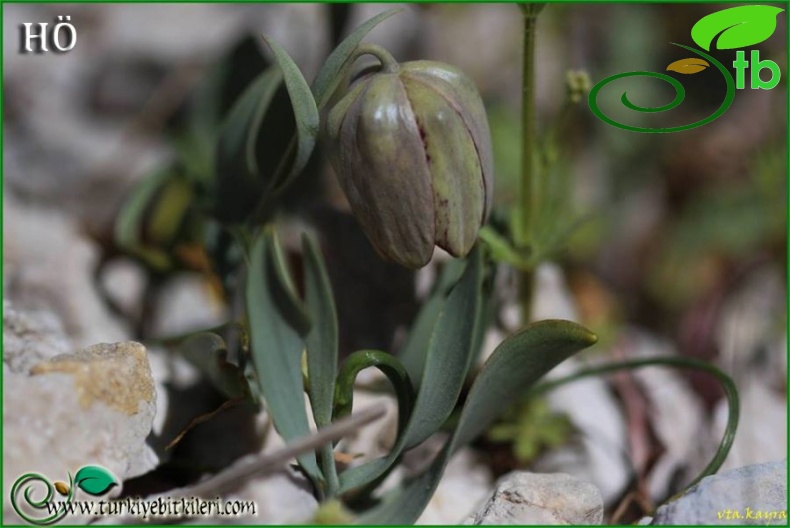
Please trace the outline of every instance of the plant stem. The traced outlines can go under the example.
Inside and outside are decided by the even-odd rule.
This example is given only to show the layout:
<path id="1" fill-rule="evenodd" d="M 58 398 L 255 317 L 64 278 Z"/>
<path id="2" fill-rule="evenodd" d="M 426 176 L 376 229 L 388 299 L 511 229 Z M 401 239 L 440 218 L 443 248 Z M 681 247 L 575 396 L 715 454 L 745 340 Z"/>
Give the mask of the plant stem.
<path id="1" fill-rule="evenodd" d="M 394 59 L 390 53 L 380 46 L 371 44 L 360 44 L 350 58 L 348 62 L 349 66 L 355 62 L 360 57 L 367 55 L 371 55 L 379 60 L 382 72 L 387 73 L 396 73 L 400 68 L 399 63 Z"/>
<path id="2" fill-rule="evenodd" d="M 538 14 L 543 5 L 525 4 L 522 8 L 524 21 L 522 86 L 522 167 L 519 194 L 519 206 L 521 210 L 519 235 L 521 240 L 516 241 L 525 245 L 532 242 L 538 189 L 534 158 L 536 138 L 535 63 L 535 36 Z"/>
<path id="3" fill-rule="evenodd" d="M 516 220 L 517 225 L 514 234 L 516 246 L 520 249 L 524 249 L 534 244 L 534 230 L 539 201 L 539 187 L 535 170 L 534 155 L 536 138 L 535 83 L 535 34 L 538 15 L 545 5 L 541 3 L 521 4 L 524 23 L 523 51 L 522 90 L 522 162 L 521 178 L 518 190 L 518 198 Z M 534 270 L 526 269 L 521 271 L 520 290 L 520 301 L 522 308 L 522 320 L 526 323 L 530 318 L 534 285 Z"/>
<path id="4" fill-rule="evenodd" d="M 175 497 L 188 496 L 212 496 L 223 493 L 238 486 L 246 480 L 253 477 L 270 474 L 284 466 L 293 458 L 303 453 L 307 453 L 356 431 L 361 427 L 384 416 L 386 410 L 383 405 L 376 405 L 339 420 L 315 433 L 295 440 L 280 450 L 272 453 L 255 457 L 252 461 L 241 461 L 208 479 L 190 487 L 173 492 L 171 496 Z"/>

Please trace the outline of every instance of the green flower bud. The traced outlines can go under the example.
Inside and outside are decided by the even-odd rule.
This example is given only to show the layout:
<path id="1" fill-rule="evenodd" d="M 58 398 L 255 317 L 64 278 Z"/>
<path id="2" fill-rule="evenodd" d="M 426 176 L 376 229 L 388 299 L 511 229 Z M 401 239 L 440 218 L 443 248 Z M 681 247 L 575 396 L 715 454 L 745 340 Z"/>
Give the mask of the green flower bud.
<path id="1" fill-rule="evenodd" d="M 419 61 L 397 64 L 386 51 L 374 46 L 360 48 L 357 55 L 368 53 L 377 56 L 381 62 L 380 70 L 359 79 L 330 111 L 327 130 L 331 145 L 332 163 L 353 211 L 374 246 L 385 258 L 411 268 L 421 268 L 430 260 L 435 244 L 457 257 L 465 256 L 475 244 L 478 230 L 488 217 L 493 190 L 493 164 L 490 134 L 484 106 L 475 86 L 465 74 L 453 66 L 433 61 Z"/>

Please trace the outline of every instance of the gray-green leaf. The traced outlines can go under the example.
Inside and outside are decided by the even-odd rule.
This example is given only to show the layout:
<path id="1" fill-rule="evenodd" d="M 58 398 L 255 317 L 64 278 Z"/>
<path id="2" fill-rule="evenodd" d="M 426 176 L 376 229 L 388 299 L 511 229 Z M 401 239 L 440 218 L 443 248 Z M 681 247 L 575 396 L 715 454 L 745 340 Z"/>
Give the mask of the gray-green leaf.
<path id="1" fill-rule="evenodd" d="M 312 324 L 306 339 L 307 354 L 308 392 L 315 422 L 320 429 L 332 422 L 333 403 L 338 356 L 338 324 L 332 289 L 319 246 L 313 239 L 305 235 L 303 239 L 303 250 L 305 265 L 305 302 Z M 333 454 L 333 446 L 330 442 L 321 449 L 322 470 L 327 482 L 327 492 L 330 496 L 334 494 L 339 484 Z"/>
<path id="2" fill-rule="evenodd" d="M 348 61 L 362 39 L 375 27 L 384 20 L 401 11 L 401 9 L 393 9 L 375 16 L 358 27 L 336 47 L 326 60 L 312 84 L 313 93 L 319 109 L 322 109 L 329 100 L 341 81 Z"/>
<path id="3" fill-rule="evenodd" d="M 448 296 L 445 306 L 434 329 L 427 353 L 422 380 L 412 412 L 404 431 L 393 448 L 387 456 L 348 470 L 340 475 L 341 492 L 366 484 L 378 478 L 388 470 L 404 450 L 414 447 L 439 430 L 454 408 L 465 380 L 474 346 L 474 332 L 481 308 L 481 293 L 483 264 L 480 249 L 475 249 L 468 258 L 468 263 L 464 274 Z"/>
<path id="4" fill-rule="evenodd" d="M 695 43 L 708 52 L 716 36 L 720 35 L 716 43 L 717 49 L 730 49 L 748 47 L 762 42 L 770 37 L 776 29 L 776 19 L 779 13 L 785 10 L 776 7 L 760 5 L 748 5 L 725 9 L 706 16 L 699 20 L 693 27 L 691 31 L 691 36 Z"/>
<path id="5" fill-rule="evenodd" d="M 138 258 L 157 271 L 165 271 L 173 265 L 171 257 L 165 252 L 157 248 L 147 246 L 141 239 L 151 204 L 164 186 L 177 175 L 173 169 L 160 171 L 142 180 L 133 190 L 121 209 L 115 222 L 114 231 L 115 240 L 119 247 Z"/>
<path id="6" fill-rule="evenodd" d="M 385 495 L 380 504 L 358 518 L 359 524 L 410 524 L 417 520 L 435 491 L 445 467 L 453 453 L 480 434 L 514 401 L 550 370 L 575 353 L 593 344 L 596 340 L 596 336 L 581 326 L 567 321 L 548 320 L 532 324 L 503 341 L 488 360 L 475 381 L 462 411 L 456 431 L 428 469 L 417 477 Z"/>
<path id="7" fill-rule="evenodd" d="M 317 243 L 305 234 L 303 238 L 303 247 L 305 262 L 305 302 L 313 324 L 306 338 L 309 385 L 309 393 L 315 421 L 318 426 L 328 425 L 332 419 L 332 405 L 338 357 L 338 324 L 332 289 L 324 263 Z"/>
<path id="8" fill-rule="evenodd" d="M 287 90 L 291 101 L 296 123 L 296 152 L 286 152 L 281 163 L 289 162 L 289 156 L 293 156 L 291 165 L 285 176 L 279 174 L 280 181 L 272 182 L 277 186 L 282 185 L 303 170 L 307 164 L 314 148 L 319 129 L 319 114 L 315 100 L 309 86 L 298 67 L 291 58 L 279 44 L 271 38 L 264 35 L 263 38 L 273 52 L 276 61 L 282 72 Z"/>
<path id="9" fill-rule="evenodd" d="M 414 397 L 412 383 L 406 370 L 397 357 L 382 351 L 372 350 L 361 350 L 353 353 L 345 360 L 337 381 L 334 401 L 333 418 L 337 419 L 350 414 L 353 408 L 354 385 L 357 377 L 361 371 L 374 366 L 387 377 L 395 390 L 398 402 L 398 432 L 401 433 L 405 428 L 412 410 Z"/>
<path id="10" fill-rule="evenodd" d="M 551 370 L 563 361 L 581 350 L 594 344 L 598 340 L 594 333 L 575 323 L 561 320 L 543 320 L 529 325 L 509 337 L 499 345 L 475 380 L 463 411 L 460 424 L 454 439 L 455 446 L 465 445 L 483 432 L 496 419 L 499 412 L 504 411 L 507 403 L 515 401 L 516 397 L 526 391 Z"/>
<path id="11" fill-rule="evenodd" d="M 465 268 L 465 263 L 461 260 L 452 260 L 445 264 L 429 298 L 422 306 L 398 355 L 400 360 L 406 369 L 415 388 L 420 386 L 431 338 L 450 289 L 460 278 Z"/>
<path id="12" fill-rule="evenodd" d="M 214 192 L 215 210 L 218 217 L 223 220 L 237 222 L 243 221 L 260 198 L 260 194 L 266 187 L 268 182 L 261 181 L 262 175 L 257 161 L 256 152 L 259 147 L 261 126 L 275 94 L 282 81 L 282 73 L 276 68 L 269 68 L 255 79 L 234 104 L 220 129 L 217 146 L 216 162 L 217 180 Z"/>
<path id="13" fill-rule="evenodd" d="M 286 442 L 310 435 L 305 406 L 301 370 L 301 358 L 305 345 L 295 325 L 281 308 L 288 286 L 280 281 L 275 270 L 275 249 L 278 244 L 273 230 L 267 229 L 255 242 L 251 251 L 249 273 L 246 290 L 246 303 L 251 341 L 252 357 L 258 382 L 276 429 Z M 314 452 L 299 456 L 299 461 L 308 473 L 315 478 L 320 478 Z"/>
<path id="14" fill-rule="evenodd" d="M 217 334 L 210 332 L 203 332 L 186 338 L 178 347 L 178 353 L 199 369 L 217 389 L 230 399 L 250 396 L 249 386 L 240 367 L 229 362 L 227 356 L 227 346 L 224 340 Z"/>

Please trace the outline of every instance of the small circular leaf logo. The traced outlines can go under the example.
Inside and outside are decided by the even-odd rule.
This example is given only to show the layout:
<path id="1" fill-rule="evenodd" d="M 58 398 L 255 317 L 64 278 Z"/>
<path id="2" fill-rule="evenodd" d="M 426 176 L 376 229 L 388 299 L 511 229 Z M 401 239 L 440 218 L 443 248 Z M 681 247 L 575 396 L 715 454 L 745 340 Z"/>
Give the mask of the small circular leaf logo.
<path id="1" fill-rule="evenodd" d="M 607 77 L 596 84 L 589 93 L 588 102 L 591 109 L 598 118 L 611 125 L 626 130 L 640 132 L 666 133 L 687 130 L 701 126 L 714 120 L 723 114 L 729 107 L 734 99 L 735 93 L 735 81 L 724 65 L 706 53 L 681 44 L 672 43 L 700 56 L 700 59 L 686 59 L 672 63 L 668 69 L 678 62 L 688 66 L 688 61 L 697 61 L 697 67 L 704 69 L 702 63 L 714 65 L 724 78 L 726 85 L 726 93 L 724 101 L 714 113 L 700 120 L 690 124 L 666 128 L 659 128 L 632 126 L 615 120 L 606 115 L 598 106 L 597 97 L 602 88 L 609 83 L 624 77 L 630 77 L 641 76 L 657 78 L 669 83 L 675 90 L 675 98 L 670 103 L 655 107 L 644 107 L 631 103 L 625 91 L 621 97 L 621 102 L 626 108 L 639 112 L 648 113 L 661 112 L 673 109 L 680 105 L 685 97 L 685 89 L 676 79 L 664 74 L 653 72 L 627 72 Z M 684 73 L 696 73 L 693 71 L 685 71 Z"/>
<path id="2" fill-rule="evenodd" d="M 68 483 L 61 481 L 52 482 L 44 476 L 38 473 L 30 472 L 19 477 L 12 486 L 10 494 L 10 501 L 14 510 L 23 520 L 36 525 L 49 525 L 60 521 L 70 510 L 63 506 L 73 500 L 77 488 L 93 496 L 103 495 L 119 483 L 114 476 L 105 468 L 98 466 L 83 466 L 73 478 L 69 473 Z M 65 498 L 56 502 L 56 493 Z M 36 511 L 42 516 L 36 516 Z"/>
<path id="3" fill-rule="evenodd" d="M 68 485 L 62 482 L 54 484 L 41 474 L 31 472 L 21 476 L 15 481 L 10 493 L 10 502 L 15 512 L 24 520 L 32 524 L 41 525 L 52 524 L 62 519 L 66 514 L 66 509 L 59 508 L 53 513 L 49 513 L 56 491 L 66 497 L 64 502 L 70 502 L 73 498 L 73 485 Z M 45 494 L 41 497 L 36 497 L 42 489 L 37 484 L 44 483 Z M 31 510 L 37 511 L 47 515 L 40 517 L 35 517 Z M 19 504 L 18 498 L 21 491 L 25 503 Z M 73 480 L 69 474 L 69 483 L 73 484 Z"/>

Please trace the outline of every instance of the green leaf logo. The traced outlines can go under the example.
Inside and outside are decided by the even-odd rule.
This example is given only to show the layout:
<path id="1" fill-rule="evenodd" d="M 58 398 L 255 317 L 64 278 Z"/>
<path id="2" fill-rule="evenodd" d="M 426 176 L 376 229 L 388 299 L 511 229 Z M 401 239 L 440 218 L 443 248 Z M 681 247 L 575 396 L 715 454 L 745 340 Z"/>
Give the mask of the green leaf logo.
<path id="1" fill-rule="evenodd" d="M 705 50 L 709 52 L 714 39 L 719 36 L 715 46 L 719 49 L 731 49 L 747 47 L 757 44 L 769 38 L 776 29 L 776 18 L 783 9 L 775 7 L 759 5 L 755 6 L 741 6 L 727 9 L 713 13 L 702 18 L 692 27 L 691 36 L 695 43 Z"/>
<path id="2" fill-rule="evenodd" d="M 89 494 L 96 496 L 102 495 L 118 484 L 113 475 L 107 470 L 99 466 L 83 466 L 77 473 L 74 480 L 76 485 L 84 491 Z"/>

